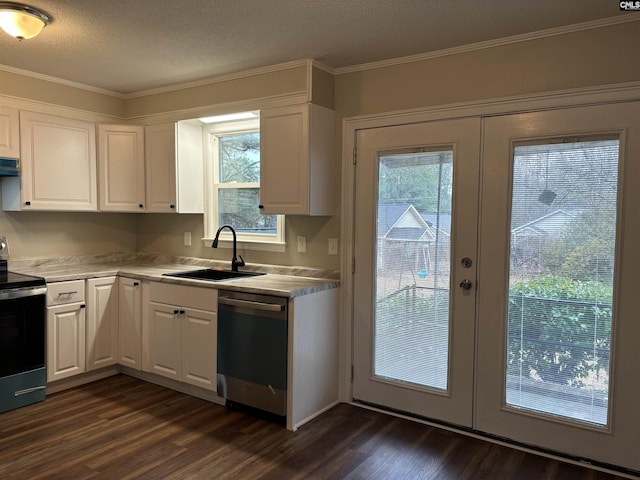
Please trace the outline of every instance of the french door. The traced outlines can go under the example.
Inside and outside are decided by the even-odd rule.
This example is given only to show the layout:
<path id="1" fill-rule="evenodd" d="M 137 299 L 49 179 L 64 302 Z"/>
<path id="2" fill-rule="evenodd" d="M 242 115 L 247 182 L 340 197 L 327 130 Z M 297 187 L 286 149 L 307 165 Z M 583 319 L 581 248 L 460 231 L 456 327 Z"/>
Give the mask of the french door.
<path id="1" fill-rule="evenodd" d="M 471 426 L 473 384 L 477 209 L 480 142 L 480 119 L 462 119 L 358 131 L 357 138 L 358 157 L 355 211 L 356 280 L 354 286 L 354 372 L 353 395 L 355 399 L 460 425 Z"/>
<path id="2" fill-rule="evenodd" d="M 355 175 L 353 309 L 353 400 L 466 427 L 519 442 L 640 471 L 640 415 L 636 408 L 640 395 L 634 367 L 640 344 L 640 303 L 634 298 L 635 274 L 640 265 L 640 215 L 640 104 L 630 103 L 488 117 L 448 120 L 361 130 L 356 133 L 358 159 Z"/>

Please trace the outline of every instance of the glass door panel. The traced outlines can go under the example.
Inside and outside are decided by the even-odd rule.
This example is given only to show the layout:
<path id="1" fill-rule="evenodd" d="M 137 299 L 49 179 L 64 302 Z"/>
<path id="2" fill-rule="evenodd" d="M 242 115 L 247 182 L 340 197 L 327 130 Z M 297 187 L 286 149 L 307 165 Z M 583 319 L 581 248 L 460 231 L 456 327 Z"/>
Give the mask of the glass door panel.
<path id="1" fill-rule="evenodd" d="M 596 139 L 516 144 L 513 153 L 513 185 L 512 192 L 509 291 L 506 358 L 506 405 L 526 409 L 599 425 L 608 425 L 609 385 L 609 369 L 611 361 L 611 334 L 616 234 L 619 139 Z"/>
<path id="2" fill-rule="evenodd" d="M 453 176 L 453 150 L 449 148 L 430 151 L 403 153 L 382 153 L 379 157 L 377 219 L 375 324 L 374 375 L 386 379 L 446 391 L 448 374 L 450 254 L 451 212 Z"/>

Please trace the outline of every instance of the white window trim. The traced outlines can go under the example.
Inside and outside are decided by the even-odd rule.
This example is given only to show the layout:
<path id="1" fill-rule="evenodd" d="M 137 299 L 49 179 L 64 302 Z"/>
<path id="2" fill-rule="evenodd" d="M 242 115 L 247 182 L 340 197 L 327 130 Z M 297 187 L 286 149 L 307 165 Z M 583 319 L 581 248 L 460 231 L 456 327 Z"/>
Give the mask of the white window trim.
<path id="1" fill-rule="evenodd" d="M 248 120 L 206 125 L 203 126 L 203 139 L 205 146 L 205 188 L 204 235 L 202 241 L 206 247 L 211 247 L 215 233 L 220 226 L 218 222 L 217 193 L 219 188 L 254 188 L 259 187 L 259 183 L 250 183 L 230 184 L 226 187 L 222 186 L 214 187 L 214 180 L 217 176 L 217 171 L 219 167 L 217 163 L 217 136 L 242 133 L 259 130 L 259 119 Z M 284 215 L 277 215 L 276 219 L 277 225 L 277 234 L 272 236 L 236 232 L 237 240 L 237 246 L 242 249 L 263 251 L 286 252 L 285 229 Z M 218 247 L 223 248 L 232 248 L 233 244 L 232 233 L 225 229 L 220 235 Z"/>

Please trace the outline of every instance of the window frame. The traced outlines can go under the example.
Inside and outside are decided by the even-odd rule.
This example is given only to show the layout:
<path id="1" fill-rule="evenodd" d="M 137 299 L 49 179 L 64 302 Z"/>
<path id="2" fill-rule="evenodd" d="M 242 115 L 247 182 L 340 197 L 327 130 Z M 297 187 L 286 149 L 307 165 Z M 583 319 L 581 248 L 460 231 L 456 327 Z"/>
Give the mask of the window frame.
<path id="1" fill-rule="evenodd" d="M 203 241 L 206 247 L 211 247 L 216 233 L 219 227 L 218 194 L 221 189 L 260 188 L 260 182 L 223 184 L 219 182 L 219 150 L 218 146 L 220 137 L 253 132 L 260 132 L 260 125 L 259 118 L 254 119 L 203 125 L 203 140 L 205 147 L 205 194 L 204 217 L 204 236 Z M 236 232 L 237 246 L 250 250 L 281 252 L 286 250 L 284 215 L 276 215 L 276 234 L 255 234 L 243 232 Z M 231 248 L 233 243 L 233 235 L 226 229 L 220 234 L 218 247 Z"/>

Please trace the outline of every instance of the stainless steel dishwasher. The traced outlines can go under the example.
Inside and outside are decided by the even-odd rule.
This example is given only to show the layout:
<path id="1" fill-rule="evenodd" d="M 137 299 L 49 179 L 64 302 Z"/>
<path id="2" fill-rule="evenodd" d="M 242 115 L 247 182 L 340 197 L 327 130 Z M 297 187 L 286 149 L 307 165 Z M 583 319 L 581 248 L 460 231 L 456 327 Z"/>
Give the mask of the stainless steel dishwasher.
<path id="1" fill-rule="evenodd" d="M 276 420 L 284 421 L 286 414 L 288 314 L 287 310 L 288 298 L 219 290 L 218 295 L 217 379 L 218 394 L 226 399 L 227 406 L 240 408 L 246 407 L 277 416 Z"/>

